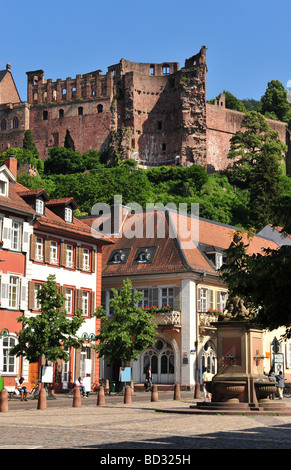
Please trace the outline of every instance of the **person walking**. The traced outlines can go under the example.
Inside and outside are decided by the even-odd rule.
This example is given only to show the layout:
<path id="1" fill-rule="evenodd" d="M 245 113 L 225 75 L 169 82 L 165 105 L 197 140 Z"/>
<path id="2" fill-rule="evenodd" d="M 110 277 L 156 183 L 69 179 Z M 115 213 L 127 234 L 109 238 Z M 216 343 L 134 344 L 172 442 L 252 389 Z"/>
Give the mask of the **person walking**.
<path id="1" fill-rule="evenodd" d="M 203 374 L 202 376 L 203 386 L 204 400 L 206 403 L 207 399 L 208 398 L 210 402 L 211 401 L 212 395 L 212 379 L 214 375 L 214 374 L 211 373 L 209 368 L 207 368 Z"/>
<path id="2" fill-rule="evenodd" d="M 281 372 L 280 370 L 279 375 L 276 375 L 276 379 L 278 384 L 277 383 L 277 388 L 279 396 L 279 399 L 283 399 L 283 393 L 285 385 L 285 378 L 282 371 Z"/>

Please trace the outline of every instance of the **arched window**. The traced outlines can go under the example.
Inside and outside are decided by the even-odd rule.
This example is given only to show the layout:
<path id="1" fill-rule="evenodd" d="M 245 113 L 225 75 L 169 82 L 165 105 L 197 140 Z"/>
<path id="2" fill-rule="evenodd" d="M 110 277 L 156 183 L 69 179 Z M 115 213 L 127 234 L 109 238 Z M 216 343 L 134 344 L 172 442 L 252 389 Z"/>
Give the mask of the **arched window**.
<path id="1" fill-rule="evenodd" d="M 9 352 L 12 347 L 16 345 L 16 338 L 15 338 L 11 336 L 8 336 L 3 338 L 2 345 L 3 363 L 3 372 L 5 373 L 16 374 L 16 356 L 11 356 L 10 357 Z"/>
<path id="2" fill-rule="evenodd" d="M 12 125 L 13 129 L 17 129 L 19 126 L 19 119 L 15 116 L 13 119 Z"/>
<path id="3" fill-rule="evenodd" d="M 166 76 L 170 74 L 170 68 L 168 64 L 164 64 L 163 67 L 163 76 Z"/>
<path id="4" fill-rule="evenodd" d="M 1 131 L 6 131 L 7 129 L 7 123 L 6 119 L 2 119 L 1 124 Z"/>
<path id="5" fill-rule="evenodd" d="M 97 107 L 98 113 L 102 113 L 103 111 L 103 105 L 101 104 L 100 103 Z"/>

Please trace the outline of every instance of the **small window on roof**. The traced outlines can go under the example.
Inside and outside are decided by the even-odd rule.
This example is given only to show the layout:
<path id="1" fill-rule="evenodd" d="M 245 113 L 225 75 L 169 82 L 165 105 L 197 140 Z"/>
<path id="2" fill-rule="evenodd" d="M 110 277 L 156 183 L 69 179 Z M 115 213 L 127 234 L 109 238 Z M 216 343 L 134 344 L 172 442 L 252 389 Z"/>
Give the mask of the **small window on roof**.
<path id="1" fill-rule="evenodd" d="M 6 181 L 0 180 L 0 196 L 5 196 L 9 195 L 7 193 L 8 183 Z"/>
<path id="2" fill-rule="evenodd" d="M 72 208 L 68 207 L 66 207 L 65 210 L 65 221 L 68 222 L 72 222 L 73 218 L 73 213 Z"/>
<path id="3" fill-rule="evenodd" d="M 44 213 L 44 203 L 43 199 L 39 198 L 37 199 L 36 200 L 36 204 L 35 208 L 36 212 L 40 215 L 43 215 Z"/>

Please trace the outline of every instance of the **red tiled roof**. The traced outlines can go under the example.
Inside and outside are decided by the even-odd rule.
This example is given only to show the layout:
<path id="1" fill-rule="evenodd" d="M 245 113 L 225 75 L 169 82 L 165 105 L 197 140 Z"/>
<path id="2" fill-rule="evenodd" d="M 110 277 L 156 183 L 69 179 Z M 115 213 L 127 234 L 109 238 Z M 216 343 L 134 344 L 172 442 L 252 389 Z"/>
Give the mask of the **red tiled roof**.
<path id="1" fill-rule="evenodd" d="M 115 244 L 103 247 L 103 276 L 124 276 L 144 273 L 144 274 L 191 271 L 203 272 L 218 275 L 211 263 L 199 248 L 198 244 L 208 245 L 223 250 L 227 249 L 231 243 L 234 234 L 238 228 L 203 219 L 196 219 L 182 214 L 176 215 L 170 211 L 165 219 L 165 211 L 159 211 L 160 216 L 157 223 L 157 216 L 153 212 L 126 216 L 121 236 L 110 236 Z M 248 254 L 259 253 L 265 248 L 279 249 L 277 244 L 260 236 L 254 236 L 249 243 L 247 250 Z M 143 263 L 139 264 L 133 263 L 137 250 L 141 247 L 157 247 L 155 254 L 151 263 Z M 124 263 L 114 264 L 108 263 L 114 250 L 129 250 L 129 255 Z M 94 221 L 99 225 L 109 218 L 88 218 L 83 221 L 90 226 L 94 225 Z M 147 227 L 155 220 L 155 231 L 150 237 L 146 236 Z M 175 239 L 173 232 L 169 237 L 169 226 L 175 228 L 178 235 Z M 163 223 L 165 227 L 166 238 L 162 238 L 157 235 L 162 233 Z"/>

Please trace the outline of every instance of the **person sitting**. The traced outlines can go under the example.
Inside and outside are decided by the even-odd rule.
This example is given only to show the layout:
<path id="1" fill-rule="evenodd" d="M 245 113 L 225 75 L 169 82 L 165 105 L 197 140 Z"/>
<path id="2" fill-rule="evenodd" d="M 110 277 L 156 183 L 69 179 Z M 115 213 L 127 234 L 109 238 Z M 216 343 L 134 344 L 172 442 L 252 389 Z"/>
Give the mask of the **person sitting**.
<path id="1" fill-rule="evenodd" d="M 25 378 L 21 377 L 15 380 L 15 390 L 16 390 L 20 393 L 21 399 L 22 402 L 24 397 L 25 402 L 26 401 L 28 401 L 27 397 L 28 391 L 26 387 L 26 386 L 23 385 L 24 379 Z"/>
<path id="2" fill-rule="evenodd" d="M 86 397 L 85 389 L 85 385 L 84 387 L 81 377 L 77 377 L 79 378 L 75 381 L 75 386 L 80 389 L 80 393 L 81 392 L 83 397 Z"/>

